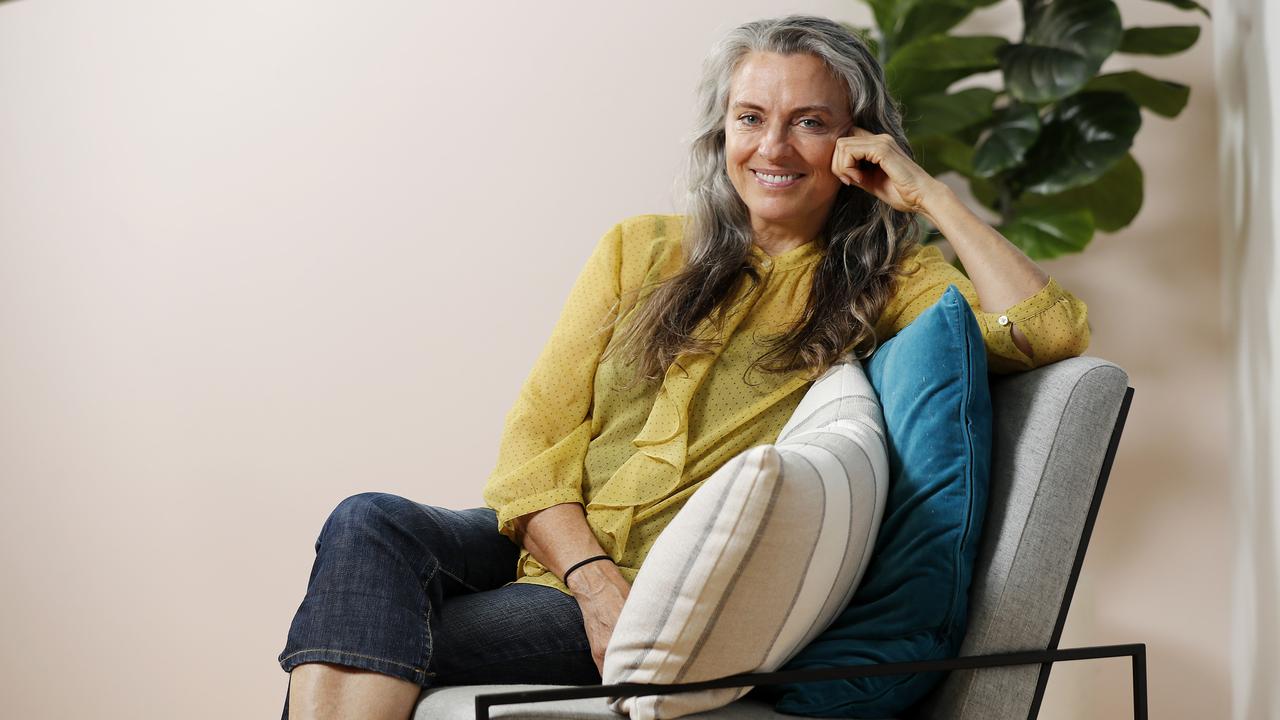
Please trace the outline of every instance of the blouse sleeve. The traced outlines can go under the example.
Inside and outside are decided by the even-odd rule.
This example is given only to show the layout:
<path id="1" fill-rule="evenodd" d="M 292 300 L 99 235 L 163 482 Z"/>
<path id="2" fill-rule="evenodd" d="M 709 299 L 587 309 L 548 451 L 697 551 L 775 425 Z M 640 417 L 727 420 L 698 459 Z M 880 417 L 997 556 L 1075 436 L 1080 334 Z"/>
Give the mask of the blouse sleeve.
<path id="1" fill-rule="evenodd" d="M 904 272 L 877 325 L 877 333 L 882 342 L 897 333 L 938 300 L 949 285 L 954 284 L 968 302 L 978 322 L 987 350 L 989 371 L 1004 374 L 1036 368 L 1063 359 L 1083 354 L 1089 345 L 1090 335 L 1086 305 L 1059 285 L 1052 277 L 1038 292 L 999 313 L 986 312 L 981 308 L 976 291 L 970 280 L 948 262 L 935 245 L 922 246 L 904 265 Z M 1012 333 L 1013 326 L 1018 326 L 1031 345 L 1035 357 L 1029 357 L 1013 343 Z"/>
<path id="2" fill-rule="evenodd" d="M 622 223 L 617 224 L 600 240 L 574 283 L 550 337 L 522 387 L 514 407 L 507 413 L 496 466 L 481 492 L 486 505 L 497 512 L 498 531 L 515 541 L 514 518 L 569 501 L 583 504 L 582 485 L 584 462 L 591 435 L 590 407 L 597 364 L 612 334 L 605 326 L 611 319 L 619 298 L 622 257 Z"/>

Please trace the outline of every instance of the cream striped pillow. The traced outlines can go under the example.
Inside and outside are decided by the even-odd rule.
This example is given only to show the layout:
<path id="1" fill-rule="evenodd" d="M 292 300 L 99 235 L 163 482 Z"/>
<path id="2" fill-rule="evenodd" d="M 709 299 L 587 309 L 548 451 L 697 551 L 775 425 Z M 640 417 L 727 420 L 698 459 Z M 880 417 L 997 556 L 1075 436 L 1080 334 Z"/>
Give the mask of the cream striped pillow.
<path id="1" fill-rule="evenodd" d="M 868 564 L 884 507 L 889 476 L 883 419 L 878 401 L 860 363 L 847 356 L 812 385 L 774 444 L 753 447 L 732 459 L 705 481 L 655 541 L 637 576 L 606 651 L 602 683 L 668 683 L 704 680 L 745 672 L 775 671 L 832 623 L 851 598 Z M 727 705 L 750 691 L 750 687 L 607 699 L 610 709 L 633 719 L 674 718 Z"/>

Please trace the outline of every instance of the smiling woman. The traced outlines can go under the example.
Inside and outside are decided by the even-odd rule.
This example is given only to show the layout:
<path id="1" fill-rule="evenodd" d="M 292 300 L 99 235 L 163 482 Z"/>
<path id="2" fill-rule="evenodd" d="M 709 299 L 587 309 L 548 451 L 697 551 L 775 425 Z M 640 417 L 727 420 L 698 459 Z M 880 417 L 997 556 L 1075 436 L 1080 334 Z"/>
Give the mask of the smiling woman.
<path id="1" fill-rule="evenodd" d="M 421 687 L 444 684 L 598 682 L 606 649 L 631 585 L 655 540 L 704 480 L 745 449 L 774 442 L 815 379 L 837 362 L 867 357 L 955 285 L 974 309 L 994 372 L 1030 368 L 1083 352 L 1089 340 L 1085 308 L 914 163 L 880 65 L 857 37 L 824 17 L 792 16 L 738 26 L 714 47 L 705 63 L 687 172 L 687 214 L 627 217 L 604 234 L 584 266 L 549 339 L 505 420 L 497 465 L 483 488 L 485 507 L 455 512 L 383 493 L 364 493 L 340 502 L 316 541 L 317 564 L 279 660 L 294 676 L 289 697 L 309 712 L 355 703 L 365 716 L 403 717 Z M 972 274 L 973 284 L 933 248 L 920 246 L 915 214 L 925 214 L 944 232 Z"/>
<path id="2" fill-rule="evenodd" d="M 956 284 L 978 316 L 997 370 L 1024 369 L 1082 352 L 1089 341 L 1085 307 L 913 161 L 897 104 L 888 92 L 882 67 L 861 40 L 834 21 L 808 15 L 752 22 L 734 29 L 716 44 L 705 61 L 687 170 L 687 212 L 666 239 L 681 247 L 682 264 L 640 290 L 649 296 L 624 328 L 614 319 L 619 339 L 610 346 L 634 363 L 639 377 L 656 382 L 679 355 L 714 353 L 718 336 L 700 337 L 699 326 L 710 321 L 722 329 L 744 278 L 761 285 L 753 255 L 781 255 L 810 243 L 819 259 L 792 295 L 798 306 L 779 310 L 779 325 L 788 328 L 751 362 L 773 372 L 806 371 L 814 379 L 847 351 L 861 359 L 939 297 L 949 284 Z M 937 248 L 921 246 L 917 214 L 925 216 L 945 235 L 970 274 L 967 278 L 945 262 Z"/>
<path id="3" fill-rule="evenodd" d="M 755 242 L 772 256 L 816 239 L 843 185 L 831 171 L 831 159 L 838 139 L 851 125 L 848 94 L 820 58 L 809 54 L 752 53 L 744 59 L 733 78 L 725 132 L 725 153 L 728 176 L 739 195 L 751 210 Z"/>

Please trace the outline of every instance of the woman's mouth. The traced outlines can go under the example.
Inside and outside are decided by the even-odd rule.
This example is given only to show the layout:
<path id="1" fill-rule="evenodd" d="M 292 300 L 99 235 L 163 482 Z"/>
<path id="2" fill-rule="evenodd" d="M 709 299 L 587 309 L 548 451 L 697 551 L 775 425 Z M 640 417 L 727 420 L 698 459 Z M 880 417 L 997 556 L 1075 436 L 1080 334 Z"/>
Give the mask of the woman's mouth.
<path id="1" fill-rule="evenodd" d="M 778 189 L 790 187 L 798 182 L 805 175 L 797 173 L 775 175 L 752 170 L 752 172 L 759 184 L 765 187 Z"/>

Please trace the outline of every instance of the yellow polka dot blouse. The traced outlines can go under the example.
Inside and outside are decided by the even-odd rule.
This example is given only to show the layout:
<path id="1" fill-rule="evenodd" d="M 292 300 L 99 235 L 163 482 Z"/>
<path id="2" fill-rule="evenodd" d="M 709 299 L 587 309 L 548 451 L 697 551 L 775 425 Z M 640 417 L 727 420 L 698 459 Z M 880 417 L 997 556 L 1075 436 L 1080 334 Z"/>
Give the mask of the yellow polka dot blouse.
<path id="1" fill-rule="evenodd" d="M 551 335 L 505 419 L 497 464 L 482 492 L 485 504 L 496 511 L 499 532 L 514 540 L 513 519 L 563 502 L 581 503 L 596 539 L 631 583 L 656 538 L 705 478 L 734 456 L 753 446 L 773 443 L 811 384 L 800 371 L 786 375 L 753 370 L 749 383 L 742 378 L 747 366 L 765 351 L 757 337 L 775 333 L 799 316 L 807 300 L 812 274 L 823 252 L 814 241 L 771 257 L 755 245 L 751 251 L 763 282 L 753 290 L 744 282 L 742 292 L 751 294 L 726 321 L 726 341 L 715 355 L 684 356 L 667 371 L 660 387 L 641 381 L 625 392 L 613 386 L 627 383 L 632 373 L 614 354 L 600 362 L 611 332 L 598 333 L 624 291 L 674 274 L 681 266 L 682 215 L 641 215 L 617 223 L 598 243 L 577 279 Z M 999 314 L 982 311 L 973 285 L 932 246 L 920 246 L 905 269 L 920 264 L 922 271 L 903 276 L 875 328 L 882 343 L 903 328 L 955 284 L 974 310 L 987 346 L 990 371 L 1000 374 L 1027 369 L 1083 353 L 1089 342 L 1086 305 L 1050 279 L 1041 291 Z M 515 582 L 543 584 L 571 593 L 561 580 L 523 549 L 517 563 Z M 1034 361 L 1013 344 L 1011 326 L 1018 325 L 1033 349 Z"/>

